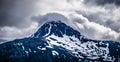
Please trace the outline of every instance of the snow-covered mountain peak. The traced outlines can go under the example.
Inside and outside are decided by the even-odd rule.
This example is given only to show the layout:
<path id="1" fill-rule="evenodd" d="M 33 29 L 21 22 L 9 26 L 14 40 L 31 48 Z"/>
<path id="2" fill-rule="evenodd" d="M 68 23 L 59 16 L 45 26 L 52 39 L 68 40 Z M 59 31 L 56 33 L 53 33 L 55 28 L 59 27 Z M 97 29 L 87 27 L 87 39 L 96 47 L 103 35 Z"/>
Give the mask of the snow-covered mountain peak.
<path id="1" fill-rule="evenodd" d="M 10 42 L 5 43 L 0 45 L 0 62 L 14 62 L 18 61 L 19 62 L 120 62 L 120 43 L 111 41 L 106 41 L 96 40 L 88 39 L 83 36 L 76 30 L 75 30 L 66 24 L 60 21 L 50 21 L 52 22 L 48 22 L 42 25 L 35 34 L 31 37 L 21 39 L 17 39 Z"/>
<path id="2" fill-rule="evenodd" d="M 45 23 L 42 27 L 41 25 L 41 28 L 34 34 L 33 39 L 34 37 L 37 38 L 41 38 L 43 37 L 46 41 L 50 47 L 54 48 L 54 46 L 65 48 L 67 50 L 76 57 L 80 59 L 86 58 L 88 60 L 92 60 L 90 61 L 94 60 L 98 61 L 102 59 L 102 60 L 107 61 L 114 61 L 115 59 L 115 57 L 110 56 L 113 54 L 111 53 L 110 52 L 111 49 L 108 48 L 112 46 L 108 44 L 110 43 L 106 41 L 106 42 L 103 41 L 99 42 L 94 40 L 88 39 L 83 36 L 76 30 L 75 30 L 69 26 L 64 23 L 60 21 L 52 21 L 50 22 Z"/>

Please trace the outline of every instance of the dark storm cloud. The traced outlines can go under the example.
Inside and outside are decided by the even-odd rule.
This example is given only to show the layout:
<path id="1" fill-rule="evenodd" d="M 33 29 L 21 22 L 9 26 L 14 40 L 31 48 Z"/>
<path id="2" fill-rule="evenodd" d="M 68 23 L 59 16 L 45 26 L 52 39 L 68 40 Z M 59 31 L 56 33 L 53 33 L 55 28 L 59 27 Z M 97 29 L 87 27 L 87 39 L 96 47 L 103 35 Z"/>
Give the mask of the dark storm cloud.
<path id="1" fill-rule="evenodd" d="M 37 26 L 37 23 L 36 22 L 31 20 L 31 17 L 34 15 L 32 14 L 36 12 L 34 11 L 36 7 L 34 7 L 37 0 L 32 1 L 34 0 L 0 0 L 0 39 L 10 40 L 16 39 L 17 38 L 21 38 L 31 35 L 33 33 Z M 1 41 L 3 40 L 0 40 Z"/>
<path id="2" fill-rule="evenodd" d="M 16 1 L 12 0 L 14 1 L 6 0 L 0 0 L 0 26 L 9 25 L 8 23 L 10 22 L 8 20 L 10 16 L 10 12 L 14 6 L 14 2 Z"/>
<path id="3" fill-rule="evenodd" d="M 96 3 L 102 5 L 103 3 L 103 5 L 108 3 L 109 4 L 113 3 L 119 6 L 120 6 L 120 0 L 99 0 L 95 1 L 98 2 Z"/>
<path id="4" fill-rule="evenodd" d="M 116 6 L 120 6 L 120 0 L 85 0 L 85 3 L 90 3 L 88 2 L 93 3 L 94 3 L 98 5 L 102 5 L 109 4 L 115 4 Z"/>
<path id="5" fill-rule="evenodd" d="M 29 26 L 31 22 L 29 21 L 31 20 L 26 20 L 26 18 L 30 16 L 33 10 L 33 4 L 31 4 L 35 2 L 33 1 L 32 3 L 32 0 L 27 1 L 25 0 L 0 0 L 0 27 L 9 26 L 21 27 L 25 27 Z"/>

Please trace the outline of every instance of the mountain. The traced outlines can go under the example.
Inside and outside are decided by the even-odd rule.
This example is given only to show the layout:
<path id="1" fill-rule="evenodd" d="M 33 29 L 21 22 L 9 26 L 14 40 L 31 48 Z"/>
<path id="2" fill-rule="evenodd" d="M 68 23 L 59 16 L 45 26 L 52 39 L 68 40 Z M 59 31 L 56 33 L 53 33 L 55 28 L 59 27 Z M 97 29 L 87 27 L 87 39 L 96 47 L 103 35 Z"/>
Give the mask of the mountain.
<path id="1" fill-rule="evenodd" d="M 8 42 L 1 44 L 0 45 L 0 62 L 120 62 L 120 43 L 113 41 L 94 40 L 86 38 L 82 35 L 81 34 L 80 32 L 76 30 L 64 23 L 60 21 L 49 21 L 51 22 L 47 22 L 40 27 L 37 32 L 30 37 L 21 39 L 17 39 L 13 41 Z"/>

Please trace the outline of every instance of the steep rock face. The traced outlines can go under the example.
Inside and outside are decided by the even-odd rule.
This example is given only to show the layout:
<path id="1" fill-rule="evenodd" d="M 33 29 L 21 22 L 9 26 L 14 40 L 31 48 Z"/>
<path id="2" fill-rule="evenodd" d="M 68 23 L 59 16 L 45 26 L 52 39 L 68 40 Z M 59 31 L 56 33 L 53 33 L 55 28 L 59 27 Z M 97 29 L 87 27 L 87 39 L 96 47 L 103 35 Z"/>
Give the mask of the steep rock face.
<path id="1" fill-rule="evenodd" d="M 106 41 L 94 40 L 88 39 L 81 35 L 81 33 L 74 29 L 64 23 L 60 21 L 50 21 L 52 22 L 48 22 L 42 25 L 35 34 L 32 35 L 32 37 L 21 39 L 17 39 L 13 41 L 2 44 L 0 44 L 0 62 L 25 62 L 29 61 L 30 62 L 88 62 L 92 61 L 105 62 L 103 61 L 112 62 L 119 62 L 120 50 L 120 43 L 119 43 L 112 41 Z"/>

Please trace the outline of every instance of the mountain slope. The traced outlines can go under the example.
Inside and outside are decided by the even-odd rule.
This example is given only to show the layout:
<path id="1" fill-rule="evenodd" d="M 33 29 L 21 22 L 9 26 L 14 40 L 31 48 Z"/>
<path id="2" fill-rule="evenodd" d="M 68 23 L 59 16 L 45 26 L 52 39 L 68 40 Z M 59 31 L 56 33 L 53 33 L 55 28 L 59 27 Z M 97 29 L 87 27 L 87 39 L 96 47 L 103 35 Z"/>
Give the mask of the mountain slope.
<path id="1" fill-rule="evenodd" d="M 112 62 L 119 62 L 120 58 L 119 59 L 120 53 L 120 43 L 112 41 L 106 41 L 94 40 L 88 39 L 81 35 L 81 33 L 62 22 L 60 21 L 50 21 L 52 22 L 48 22 L 42 25 L 40 29 L 34 34 L 31 37 L 22 39 L 17 39 L 13 41 L 5 43 L 0 45 L 0 62 L 34 62 L 84 62 L 97 61 L 101 62 L 105 61 Z"/>

